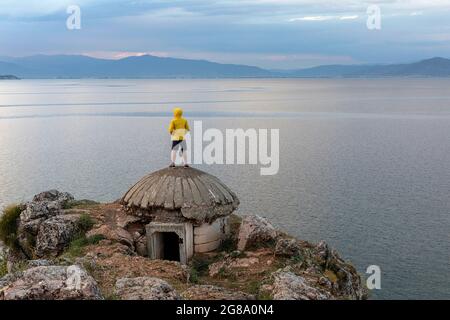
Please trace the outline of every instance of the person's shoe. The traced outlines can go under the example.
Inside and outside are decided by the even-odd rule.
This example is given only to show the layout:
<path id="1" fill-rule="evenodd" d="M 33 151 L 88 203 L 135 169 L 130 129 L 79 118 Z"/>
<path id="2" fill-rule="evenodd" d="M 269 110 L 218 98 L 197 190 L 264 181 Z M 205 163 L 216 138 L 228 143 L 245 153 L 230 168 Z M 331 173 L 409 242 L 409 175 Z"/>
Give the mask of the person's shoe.
<path id="1" fill-rule="evenodd" d="M 184 168 L 189 168 L 190 167 L 187 163 L 186 165 L 185 163 Z"/>
<path id="2" fill-rule="evenodd" d="M 175 163 L 172 162 L 172 163 L 168 166 L 172 168 L 175 167 Z"/>

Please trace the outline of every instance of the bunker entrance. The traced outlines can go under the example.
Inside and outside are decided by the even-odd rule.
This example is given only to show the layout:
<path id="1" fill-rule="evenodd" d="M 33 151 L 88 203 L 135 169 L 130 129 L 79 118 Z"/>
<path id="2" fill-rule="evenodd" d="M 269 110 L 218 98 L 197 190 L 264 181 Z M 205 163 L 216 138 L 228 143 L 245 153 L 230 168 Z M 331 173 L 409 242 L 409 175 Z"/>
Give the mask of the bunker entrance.
<path id="1" fill-rule="evenodd" d="M 165 260 L 176 261 L 180 261 L 180 244 L 182 240 L 179 237 L 175 232 L 163 232 L 162 234 L 161 232 L 162 240 L 162 256 L 161 258 Z"/>

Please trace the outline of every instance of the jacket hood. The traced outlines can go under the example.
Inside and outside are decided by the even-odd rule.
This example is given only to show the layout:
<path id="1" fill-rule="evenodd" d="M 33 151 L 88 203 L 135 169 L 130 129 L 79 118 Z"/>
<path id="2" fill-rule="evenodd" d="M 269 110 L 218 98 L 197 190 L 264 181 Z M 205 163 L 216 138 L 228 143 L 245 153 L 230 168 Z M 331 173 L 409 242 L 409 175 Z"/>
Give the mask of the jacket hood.
<path id="1" fill-rule="evenodd" d="M 183 110 L 180 108 L 174 108 L 173 113 L 175 118 L 180 118 L 182 115 L 183 114 Z"/>

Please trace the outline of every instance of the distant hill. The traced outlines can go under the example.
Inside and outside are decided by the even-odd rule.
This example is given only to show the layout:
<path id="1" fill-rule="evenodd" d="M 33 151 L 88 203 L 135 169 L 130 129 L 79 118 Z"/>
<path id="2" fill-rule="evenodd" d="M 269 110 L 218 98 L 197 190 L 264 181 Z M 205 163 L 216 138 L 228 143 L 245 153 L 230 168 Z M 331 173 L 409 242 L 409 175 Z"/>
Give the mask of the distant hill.
<path id="1" fill-rule="evenodd" d="M 273 76 L 270 72 L 257 67 L 243 65 L 225 64 L 216 63 L 202 60 L 194 60 L 170 58 L 162 58 L 149 55 L 128 57 L 118 60 L 99 59 L 80 55 L 37 55 L 28 57 L 16 58 L 10 58 L 5 62 L 0 62 L 0 73 L 14 74 L 24 78 L 179 78 L 219 78 L 242 77 L 262 77 Z"/>
<path id="2" fill-rule="evenodd" d="M 418 76 L 441 77 L 446 77 L 450 76 L 450 60 L 443 58 L 437 57 L 413 63 L 405 64 L 375 65 L 327 65 L 304 69 L 291 72 L 290 75 L 296 77 L 397 77 Z"/>
<path id="3" fill-rule="evenodd" d="M 37 55 L 26 57 L 17 58 L 7 57 L 0 57 L 0 74 L 13 74 L 22 78 L 263 78 L 267 77 L 316 78 L 359 77 L 363 78 L 380 77 L 450 77 L 450 60 L 439 57 L 406 64 L 374 65 L 326 65 L 297 70 L 283 71 L 265 70 L 261 68 L 246 65 L 226 64 L 217 63 L 204 60 L 195 60 L 157 57 L 149 55 L 129 57 L 117 60 L 99 59 L 81 55 Z"/>
<path id="4" fill-rule="evenodd" d="M 13 75 L 0 75 L 0 80 L 19 80 L 19 78 Z"/>

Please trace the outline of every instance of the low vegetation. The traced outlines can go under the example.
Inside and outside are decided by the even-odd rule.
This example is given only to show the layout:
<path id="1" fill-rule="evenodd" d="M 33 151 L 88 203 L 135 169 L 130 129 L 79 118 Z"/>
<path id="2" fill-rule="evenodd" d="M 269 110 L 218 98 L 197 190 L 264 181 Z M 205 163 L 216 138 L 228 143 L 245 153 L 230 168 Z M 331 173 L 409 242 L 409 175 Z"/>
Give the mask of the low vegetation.
<path id="1" fill-rule="evenodd" d="M 5 243 L 8 247 L 13 248 L 17 247 L 17 235 L 18 221 L 21 211 L 21 207 L 18 205 L 10 205 L 3 210 L 3 213 L 0 218 L 0 240 Z"/>
<path id="2" fill-rule="evenodd" d="M 63 209 L 77 209 L 92 208 L 90 207 L 100 204 L 97 202 L 92 200 L 88 200 L 84 199 L 85 200 L 72 200 L 68 201 L 64 204 Z"/>
<path id="3" fill-rule="evenodd" d="M 215 262 L 222 258 L 222 255 L 220 254 L 212 256 L 206 255 L 198 254 L 193 257 L 193 258 L 190 263 L 190 282 L 193 283 L 201 283 L 200 278 L 207 277 L 208 275 L 208 270 L 210 265 Z"/>
<path id="4" fill-rule="evenodd" d="M 72 240 L 72 241 L 69 246 L 64 253 L 64 257 L 70 258 L 79 257 L 83 255 L 83 250 L 86 246 L 98 244 L 98 243 L 105 238 L 101 235 L 95 235 L 88 237 L 84 235 Z"/>
<path id="5" fill-rule="evenodd" d="M 2 257 L 0 257 L 0 278 L 7 274 L 8 272 L 7 267 L 7 263 L 6 259 L 5 259 Z"/>
<path id="6" fill-rule="evenodd" d="M 79 230 L 77 234 L 73 239 L 68 247 L 64 252 L 64 256 L 68 258 L 78 257 L 83 254 L 83 248 L 89 245 L 97 244 L 105 238 L 101 235 L 94 235 L 87 238 L 86 234 L 95 224 L 94 219 L 90 215 L 86 214 L 82 214 L 79 218 L 77 222 L 77 229 Z"/>
<path id="7" fill-rule="evenodd" d="M 230 237 L 232 236 L 228 237 L 222 241 L 218 249 L 219 252 L 225 252 L 230 253 L 236 250 L 237 248 L 237 239 L 234 237 Z"/>
<path id="8" fill-rule="evenodd" d="M 77 226 L 81 235 L 83 235 L 88 231 L 95 225 L 95 221 L 94 220 L 90 215 L 86 214 L 82 214 L 78 220 L 77 222 Z"/>

